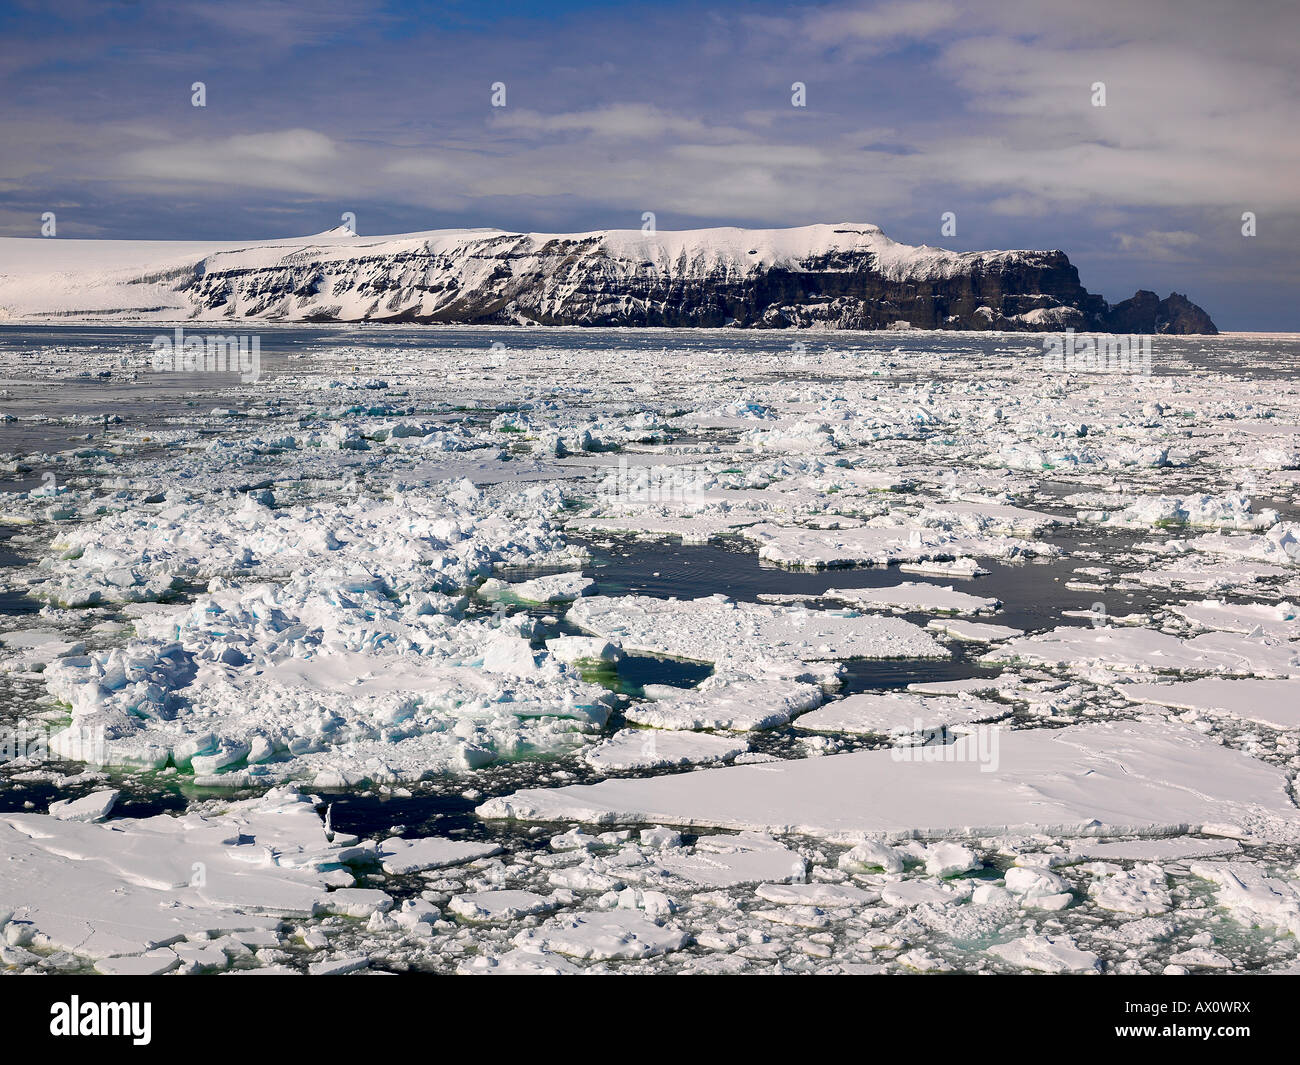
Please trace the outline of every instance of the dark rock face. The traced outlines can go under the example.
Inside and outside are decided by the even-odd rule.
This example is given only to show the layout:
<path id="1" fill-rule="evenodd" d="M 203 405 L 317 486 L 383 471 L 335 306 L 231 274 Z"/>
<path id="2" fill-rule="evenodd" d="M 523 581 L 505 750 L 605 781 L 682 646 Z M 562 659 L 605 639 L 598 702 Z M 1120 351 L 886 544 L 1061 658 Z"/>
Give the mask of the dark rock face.
<path id="1" fill-rule="evenodd" d="M 549 237 L 494 232 L 468 234 L 450 239 L 404 239 L 349 247 L 345 255 L 306 246 L 270 265 L 235 255 L 204 260 L 179 286 L 200 317 L 417 323 L 776 328 L 824 327 L 857 330 L 910 326 L 923 329 L 1214 333 L 1216 328 L 1203 310 L 1176 294 L 1163 301 L 1146 291 L 1113 308 L 1081 285 L 1077 270 L 1062 251 L 954 252 L 896 244 L 872 226 L 843 226 L 784 231 L 706 231 L 646 237 L 621 232 Z"/>
<path id="2" fill-rule="evenodd" d="M 1160 300 L 1155 293 L 1147 290 L 1139 290 L 1135 296 L 1112 307 L 1105 316 L 1106 327 L 1111 331 L 1121 333 L 1202 334 L 1217 334 L 1218 330 L 1206 312 L 1181 294 L 1173 293 L 1164 300 Z"/>
<path id="3" fill-rule="evenodd" d="M 880 274 L 868 256 L 852 262 L 831 258 L 807 261 L 802 269 L 777 268 L 742 278 L 711 277 L 697 278 L 652 277 L 629 278 L 611 289 L 606 278 L 583 277 L 560 314 L 542 313 L 535 319 L 546 324 L 657 326 L 735 326 L 743 328 L 778 328 L 820 326 L 859 330 L 882 329 L 900 321 L 924 329 L 1050 329 L 1072 324 L 1082 328 L 1103 313 L 1104 301 L 1082 289 L 1075 269 L 1062 252 L 1028 253 L 1023 260 L 979 268 L 952 277 L 929 280 L 892 280 Z M 1060 314 L 1040 321 L 1012 319 L 1038 309 L 1053 310 Z M 514 310 L 534 309 L 537 305 L 526 291 L 515 294 Z"/>

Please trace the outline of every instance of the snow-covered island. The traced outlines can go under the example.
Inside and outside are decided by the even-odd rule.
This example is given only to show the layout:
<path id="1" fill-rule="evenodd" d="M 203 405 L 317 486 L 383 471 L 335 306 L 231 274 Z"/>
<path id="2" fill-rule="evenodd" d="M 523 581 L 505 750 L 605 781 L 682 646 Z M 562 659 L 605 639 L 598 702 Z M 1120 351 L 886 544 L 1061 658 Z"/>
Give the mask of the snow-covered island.
<path id="1" fill-rule="evenodd" d="M 362 238 L 344 227 L 306 238 L 244 242 L 211 242 L 0 238 L 0 321 L 160 320 L 702 327 L 1055 331 L 1068 328 L 1117 333 L 1215 334 L 1209 314 L 1176 292 L 1163 300 L 1145 289 L 1115 306 L 1085 288 L 1062 250 L 956 252 L 896 243 L 873 224 L 841 223 L 768 230 L 725 228 L 678 231 L 609 230 L 574 234 L 515 233 L 491 229 L 447 230 Z"/>

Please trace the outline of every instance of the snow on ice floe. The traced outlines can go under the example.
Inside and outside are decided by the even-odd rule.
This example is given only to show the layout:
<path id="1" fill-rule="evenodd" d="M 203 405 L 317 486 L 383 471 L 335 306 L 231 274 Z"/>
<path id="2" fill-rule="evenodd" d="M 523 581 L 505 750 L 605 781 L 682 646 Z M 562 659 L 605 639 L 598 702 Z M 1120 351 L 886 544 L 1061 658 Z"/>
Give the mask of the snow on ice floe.
<path id="1" fill-rule="evenodd" d="M 1187 546 L 1194 551 L 1264 563 L 1293 566 L 1300 563 L 1300 522 L 1279 522 L 1261 534 L 1209 533 L 1189 540 Z"/>
<path id="2" fill-rule="evenodd" d="M 1170 562 L 1154 561 L 1140 570 L 1123 573 L 1123 579 L 1145 586 L 1179 588 L 1204 592 L 1243 590 L 1249 591 L 1256 584 L 1287 576 L 1291 571 L 1284 567 L 1259 562 L 1208 560 L 1202 555 L 1194 555 Z"/>
<path id="3" fill-rule="evenodd" d="M 5 653 L 0 659 L 0 670 L 24 672 L 42 670 L 53 661 L 66 656 L 81 654 L 85 648 L 84 642 L 66 640 L 57 631 L 41 629 L 0 632 L 0 641 Z"/>
<path id="4" fill-rule="evenodd" d="M 1089 884 L 1089 894 L 1100 909 L 1123 914 L 1146 916 L 1168 912 L 1172 907 L 1173 901 L 1168 889 L 1168 879 L 1163 867 L 1155 863 L 1137 863 L 1130 869 L 1099 870 L 1100 874 Z"/>
<path id="5" fill-rule="evenodd" d="M 1219 496 L 1203 494 L 1195 496 L 1174 496 L 1142 497 L 1115 511 L 1080 510 L 1080 519 L 1115 526 L 1132 527 L 1183 525 L 1190 526 L 1205 526 L 1227 530 L 1265 530 L 1279 521 L 1278 511 L 1269 509 L 1256 513 L 1249 498 L 1243 495 Z"/>
<path id="6" fill-rule="evenodd" d="M 551 919 L 538 927 L 521 931 L 514 940 L 521 949 L 549 952 L 584 960 L 628 960 L 652 957 L 679 950 L 687 945 L 689 937 L 679 926 L 671 922 L 658 921 L 634 910 L 615 910 L 600 912 L 565 914 Z"/>
<path id="7" fill-rule="evenodd" d="M 1055 527 L 1073 524 L 1071 519 L 995 502 L 957 500 L 931 504 L 922 511 L 919 519 L 923 524 L 944 527 L 956 527 L 978 533 L 991 532 L 1029 536 L 1033 536 Z"/>
<path id="8" fill-rule="evenodd" d="M 454 840 L 437 837 L 426 837 L 409 840 L 398 837 L 391 837 L 380 842 L 377 849 L 377 856 L 385 872 L 394 875 L 403 875 L 426 870 L 441 868 L 496 855 L 503 849 L 497 844 Z"/>
<path id="9" fill-rule="evenodd" d="M 10 943 L 65 950 L 94 960 L 141 954 L 183 941 L 227 937 L 241 943 L 251 933 L 276 941 L 275 930 L 283 917 L 304 917 L 355 904 L 347 894 L 354 879 L 345 864 L 359 855 L 354 842 L 327 841 L 321 819 L 308 798 L 282 789 L 256 799 L 232 803 L 222 813 L 170 815 L 87 824 L 36 814 L 0 814 L 0 829 L 6 861 L 0 864 L 0 910 L 13 912 Z M 154 971 L 177 968 L 186 962 L 180 945 L 164 959 Z M 380 891 L 364 902 L 368 911 L 390 907 L 392 901 Z"/>
<path id="10" fill-rule="evenodd" d="M 749 743 L 743 739 L 697 732 L 654 728 L 650 729 L 625 729 L 586 751 L 584 756 L 589 765 L 598 770 L 620 771 L 725 761 L 749 749 Z"/>
<path id="11" fill-rule="evenodd" d="M 1014 967 L 1052 974 L 1097 972 L 1100 968 L 1100 959 L 1095 953 L 1079 949 L 1070 937 L 1052 937 L 1037 935 L 1026 937 L 990 947 L 988 951 Z"/>
<path id="12" fill-rule="evenodd" d="M 1115 690 L 1129 700 L 1146 704 L 1155 704 L 1233 717 L 1266 725 L 1279 730 L 1300 729 L 1300 680 L 1270 680 L 1203 678 L 1183 683 L 1138 683 L 1117 685 Z"/>
<path id="13" fill-rule="evenodd" d="M 1270 925 L 1286 931 L 1295 936 L 1300 936 L 1300 892 L 1294 879 L 1289 882 L 1281 877 L 1272 876 L 1257 866 L 1237 861 L 1192 863 L 1191 872 L 1214 884 L 1217 902 L 1244 923 Z"/>
<path id="14" fill-rule="evenodd" d="M 1013 639 L 988 652 L 982 660 L 989 663 L 1015 663 L 1063 667 L 1084 672 L 1095 670 L 1126 673 L 1167 672 L 1278 677 L 1300 676 L 1300 644 L 1280 639 L 1213 632 L 1186 639 L 1155 630 L 1140 628 L 1062 626 L 1045 633 Z"/>
<path id="15" fill-rule="evenodd" d="M 824 568 L 860 565 L 886 566 L 892 563 L 953 560 L 965 556 L 1004 558 L 1031 557 L 1056 557 L 1061 550 L 1051 544 L 995 534 L 986 535 L 947 531 L 919 526 L 869 526 L 830 530 L 763 523 L 738 530 L 740 535 L 758 545 L 758 555 L 764 560 L 791 567 Z"/>
<path id="16" fill-rule="evenodd" d="M 1194 625 L 1202 628 L 1249 634 L 1255 633 L 1291 639 L 1300 638 L 1300 613 L 1295 604 L 1287 601 L 1268 603 L 1231 603 L 1223 601 L 1205 600 L 1205 601 L 1172 605 L 1171 611 Z"/>
<path id="17" fill-rule="evenodd" d="M 592 663 L 617 661 L 622 655 L 621 648 L 616 644 L 598 637 L 566 636 L 546 640 L 545 645 L 547 652 L 559 661 L 570 663 Z"/>
<path id="18" fill-rule="evenodd" d="M 900 619 L 860 615 L 853 611 L 821 611 L 732 601 L 721 595 L 691 600 L 593 596 L 576 602 L 569 612 L 569 621 L 603 638 L 618 641 L 625 649 L 686 659 L 719 662 L 733 660 L 742 662 L 763 656 L 808 661 L 855 658 L 947 658 L 949 652 L 917 626 Z"/>
<path id="19" fill-rule="evenodd" d="M 646 822 L 799 833 L 835 840 L 920 836 L 937 837 L 1043 832 L 1059 835 L 1166 835 L 1213 827 L 1225 834 L 1295 835 L 1300 826 L 1287 795 L 1285 773 L 1186 728 L 1162 720 L 1093 724 L 1063 730 L 998 731 L 995 757 L 987 735 L 958 738 L 948 756 L 930 748 L 874 751 L 700 771 L 670 777 L 608 780 L 592 785 L 526 790 L 488 801 L 478 809 L 483 817 L 549 821 L 570 820 L 601 824 Z"/>
<path id="20" fill-rule="evenodd" d="M 1060 862 L 1106 861 L 1165 862 L 1187 859 L 1213 857 L 1238 854 L 1242 848 L 1237 840 L 1228 838 L 1208 839 L 1189 837 L 1115 841 L 1077 840 L 1071 841 L 1068 853 Z"/>
<path id="21" fill-rule="evenodd" d="M 996 598 L 978 596 L 956 590 L 950 586 L 941 586 L 923 583 L 904 582 L 894 586 L 880 588 L 828 589 L 824 596 L 864 608 L 887 609 L 903 612 L 928 612 L 962 614 L 990 613 L 1002 605 Z"/>
<path id="22" fill-rule="evenodd" d="M 453 896 L 448 906 L 450 911 L 463 919 L 475 922 L 497 922 L 514 920 L 522 917 L 549 912 L 557 908 L 558 902 L 551 898 L 527 891 L 507 889 L 498 889 Z"/>
<path id="23" fill-rule="evenodd" d="M 940 618 L 927 621 L 927 629 L 941 633 L 961 642 L 991 644 L 1025 635 L 1023 630 L 1001 625 Z"/>
<path id="24" fill-rule="evenodd" d="M 971 578 L 988 575 L 990 571 L 982 567 L 972 558 L 958 558 L 951 561 L 927 561 L 911 563 L 903 562 L 898 565 L 900 572 L 914 573 L 933 576 Z"/>
<path id="25" fill-rule="evenodd" d="M 792 882 L 802 881 L 807 871 L 806 862 L 800 855 L 764 833 L 743 832 L 735 835 L 722 834 L 702 836 L 689 851 L 676 848 L 665 850 L 656 863 L 671 875 L 697 885 L 715 888 L 729 888 L 750 884 Z"/>
<path id="26" fill-rule="evenodd" d="M 76 799 L 62 800 L 51 803 L 48 814 L 58 820 L 92 822 L 102 821 L 107 817 L 120 796 L 120 792 L 114 789 L 110 789 L 93 793 Z"/>
<path id="27" fill-rule="evenodd" d="M 1003 604 L 995 598 L 978 596 L 956 590 L 952 587 L 916 582 L 904 582 L 891 586 L 842 589 L 831 588 L 819 595 L 780 593 L 759 593 L 759 601 L 769 603 L 811 602 L 821 600 L 834 600 L 864 609 L 882 609 L 900 613 L 923 612 L 962 614 L 988 613 L 997 610 Z"/>
<path id="28" fill-rule="evenodd" d="M 796 723 L 799 728 L 822 732 L 887 736 L 929 732 L 976 722 L 991 722 L 1010 715 L 1010 707 L 971 696 L 963 697 L 924 696 L 907 693 L 886 694 L 867 692 L 854 694 L 827 704 L 800 717 Z"/>
<path id="29" fill-rule="evenodd" d="M 819 704 L 825 697 L 823 686 L 804 675 L 799 678 L 760 672 L 757 677 L 729 672 L 715 673 L 696 688 L 679 692 L 655 691 L 656 698 L 624 707 L 624 715 L 629 721 L 657 729 L 708 729 L 749 731 L 773 728 L 788 722 L 798 714 Z"/>
<path id="30" fill-rule="evenodd" d="M 480 585 L 477 591 L 480 596 L 490 599 L 501 599 L 534 604 L 570 602 L 588 593 L 595 585 L 595 581 L 578 572 L 545 576 L 515 583 L 492 578 Z"/>

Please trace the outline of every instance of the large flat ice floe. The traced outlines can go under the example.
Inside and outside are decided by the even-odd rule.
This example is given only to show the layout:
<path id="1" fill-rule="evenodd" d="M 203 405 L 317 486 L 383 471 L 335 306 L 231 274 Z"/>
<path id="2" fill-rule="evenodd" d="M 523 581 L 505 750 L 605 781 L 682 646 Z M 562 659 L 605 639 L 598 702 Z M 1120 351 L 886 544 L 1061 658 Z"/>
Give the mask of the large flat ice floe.
<path id="1" fill-rule="evenodd" d="M 795 526 L 781 526 L 765 523 L 740 529 L 740 535 L 757 544 L 760 558 L 789 567 L 823 568 L 860 565 L 886 566 L 893 563 L 953 560 L 967 556 L 1003 558 L 1030 557 L 1056 557 L 1061 549 L 1045 543 L 996 534 L 980 534 L 963 531 L 952 532 L 918 525 L 904 526 L 862 527 L 828 530 Z"/>
<path id="2" fill-rule="evenodd" d="M 901 759 L 898 751 L 885 750 L 701 771 L 643 780 L 608 780 L 593 785 L 527 790 L 486 802 L 478 810 L 483 817 L 600 823 L 655 823 L 800 833 L 844 842 L 870 838 L 949 837 L 1043 832 L 1058 835 L 1166 835 L 1201 830 L 1293 839 L 1300 835 L 1300 816 L 1288 796 L 1286 774 L 1187 728 L 1164 721 L 1146 720 L 1062 729 L 1000 732 L 997 765 L 991 772 L 978 756 L 977 736 L 957 739 L 952 760 Z"/>
<path id="3" fill-rule="evenodd" d="M 382 892 L 352 892 L 353 877 L 343 864 L 362 853 L 342 841 L 330 842 L 312 802 L 294 792 L 280 789 L 257 799 L 232 804 L 221 814 L 161 815 L 96 824 L 63 821 L 41 814 L 0 814 L 0 911 L 12 912 L 15 937 L 35 946 L 67 951 L 93 959 L 141 955 L 180 941 L 273 932 L 284 917 L 306 917 L 360 904 L 367 911 L 392 905 Z M 150 971 L 165 971 L 181 964 L 182 956 L 168 949 L 151 956 Z"/>
<path id="4" fill-rule="evenodd" d="M 918 627 L 900 619 L 861 615 L 853 611 L 821 611 L 732 601 L 720 595 L 693 600 L 593 596 L 579 601 L 569 611 L 568 620 L 603 638 L 618 641 L 625 649 L 700 661 L 750 661 L 758 657 L 811 661 L 856 658 L 946 658 L 949 651 Z"/>
<path id="5" fill-rule="evenodd" d="M 1084 672 L 1099 670 L 1126 673 L 1157 673 L 1222 674 L 1270 677 L 1300 676 L 1300 643 L 1272 637 L 1211 631 L 1189 639 L 1146 628 L 1062 626 L 1045 633 L 1014 639 L 989 652 L 983 660 L 992 663 L 1018 663 L 1061 667 Z"/>
<path id="6" fill-rule="evenodd" d="M 1002 604 L 996 598 L 979 596 L 957 590 L 952 587 L 918 582 L 903 582 L 892 586 L 839 589 L 831 588 L 819 596 L 777 595 L 765 594 L 758 597 L 765 602 L 808 601 L 819 599 L 837 600 L 860 608 L 893 610 L 899 612 L 929 612 L 955 614 L 987 613 L 996 610 Z"/>
<path id="7" fill-rule="evenodd" d="M 1300 729 L 1300 680 L 1271 680 L 1204 678 L 1188 682 L 1168 684 L 1141 683 L 1117 685 L 1116 690 L 1126 698 L 1143 704 L 1156 704 L 1229 716 L 1266 725 L 1280 730 Z"/>
<path id="8" fill-rule="evenodd" d="M 885 736 L 928 732 L 958 725 L 997 720 L 1010 715 L 1010 707 L 972 696 L 957 697 L 927 696 L 905 693 L 884 693 L 867 692 L 853 694 L 805 714 L 797 720 L 798 728 L 833 733 L 867 734 Z"/>
<path id="9" fill-rule="evenodd" d="M 625 729 L 585 753 L 585 759 L 594 769 L 610 771 L 630 770 L 723 761 L 747 750 L 749 744 L 744 740 L 690 731 L 651 729 Z"/>

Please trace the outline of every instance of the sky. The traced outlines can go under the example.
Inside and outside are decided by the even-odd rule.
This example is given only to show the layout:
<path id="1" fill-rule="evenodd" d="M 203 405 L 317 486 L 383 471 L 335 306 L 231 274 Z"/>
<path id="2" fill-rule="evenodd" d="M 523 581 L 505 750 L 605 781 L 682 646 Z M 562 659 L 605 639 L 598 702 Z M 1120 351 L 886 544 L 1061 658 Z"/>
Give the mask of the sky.
<path id="1" fill-rule="evenodd" d="M 1300 6 L 1291 1 L 1108 0 L 916 0 L 904 3 L 492 2 L 397 3 L 139 0 L 0 1 L 0 236 L 39 236 L 43 212 L 55 211 L 58 237 L 239 240 L 321 233 L 352 211 L 361 235 L 479 226 L 550 233 L 638 227 L 649 210 L 661 231 L 723 225 L 778 227 L 827 222 L 873 222 L 898 241 L 956 249 L 1059 248 L 1069 253 L 1087 287 L 1116 303 L 1140 288 L 1181 292 L 1207 309 L 1221 329 L 1300 331 L 1300 74 Z M 1255 236 L 1243 235 L 1243 213 L 1254 215 Z M 194 83 L 203 82 L 205 107 L 194 106 Z M 944 213 L 955 214 L 955 232 L 943 233 Z M 504 86 L 504 106 L 494 106 L 494 86 Z"/>

